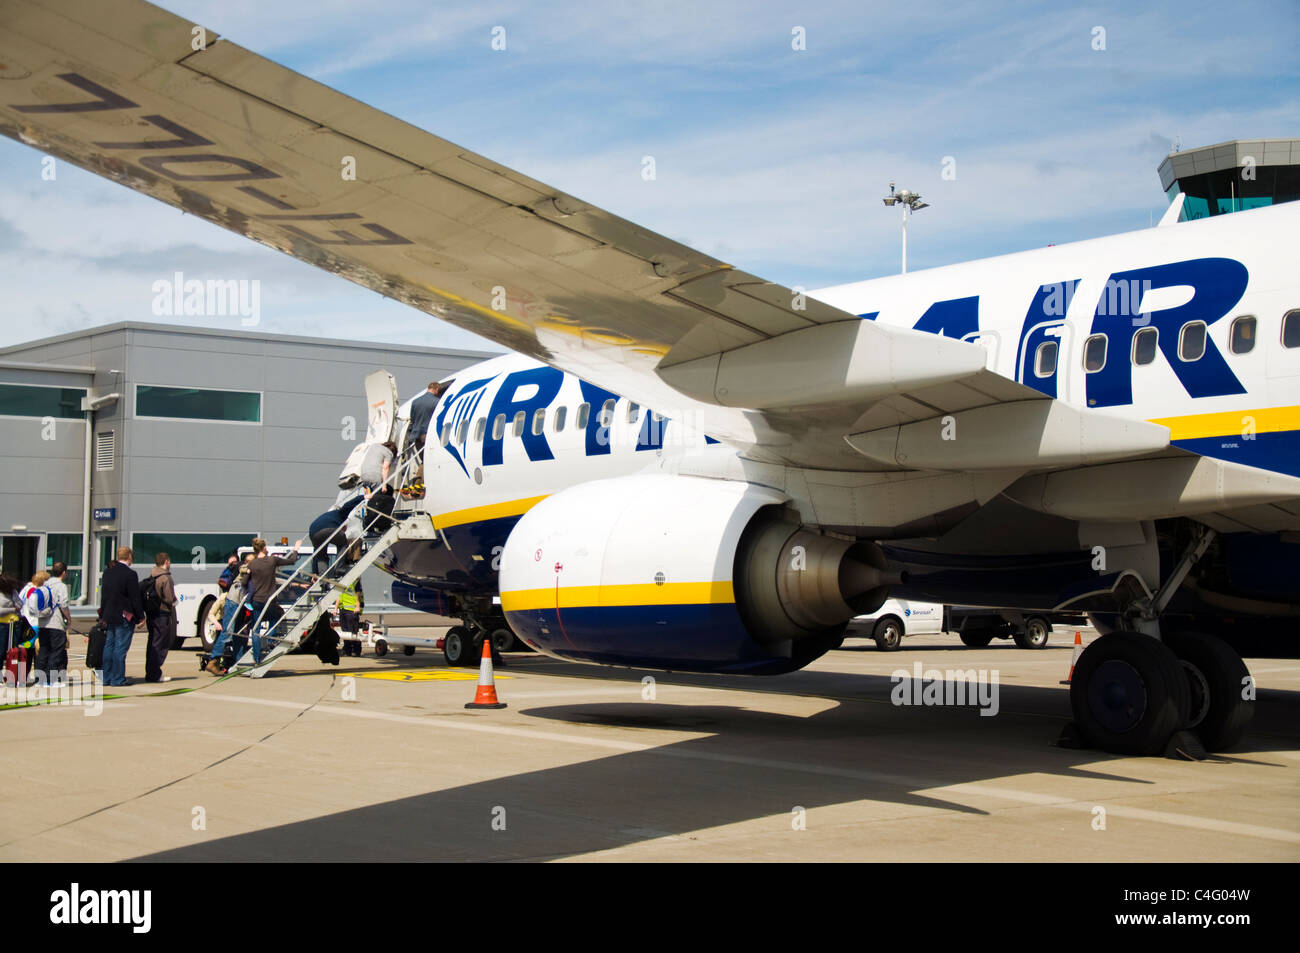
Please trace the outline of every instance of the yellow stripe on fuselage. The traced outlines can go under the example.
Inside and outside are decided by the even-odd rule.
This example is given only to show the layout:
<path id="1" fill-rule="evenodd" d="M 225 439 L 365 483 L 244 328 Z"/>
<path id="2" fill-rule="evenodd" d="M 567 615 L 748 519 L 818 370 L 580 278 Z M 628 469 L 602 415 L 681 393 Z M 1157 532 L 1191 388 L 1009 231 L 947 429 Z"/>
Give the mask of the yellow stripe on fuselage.
<path id="1" fill-rule="evenodd" d="M 1184 440 L 1232 435 L 1240 436 L 1250 431 L 1249 426 L 1253 420 L 1253 432 L 1260 433 L 1300 430 L 1300 406 L 1268 408 L 1152 419 L 1150 422 L 1168 427 L 1171 432 L 1171 440 Z"/>
<path id="2" fill-rule="evenodd" d="M 440 514 L 433 517 L 434 526 L 439 529 L 470 523 L 505 517 L 522 515 L 550 494 L 539 496 L 474 507 Z"/>
<path id="3" fill-rule="evenodd" d="M 560 609 L 606 606 L 631 606 L 733 603 L 735 599 L 732 583 L 728 581 L 711 582 L 655 583 L 618 585 L 558 587 L 558 603 Z M 557 608 L 557 588 L 549 587 L 501 592 L 501 606 L 505 612 Z"/>

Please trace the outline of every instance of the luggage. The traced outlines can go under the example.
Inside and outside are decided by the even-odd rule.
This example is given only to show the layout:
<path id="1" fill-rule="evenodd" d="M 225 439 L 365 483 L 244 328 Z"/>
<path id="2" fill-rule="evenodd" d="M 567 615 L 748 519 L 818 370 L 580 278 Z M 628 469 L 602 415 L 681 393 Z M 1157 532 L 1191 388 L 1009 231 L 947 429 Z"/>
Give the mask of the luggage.
<path id="1" fill-rule="evenodd" d="M 392 516 L 396 499 L 391 489 L 385 492 L 373 493 L 366 505 L 365 524 L 368 528 L 368 533 L 382 535 L 394 522 Z"/>
<path id="2" fill-rule="evenodd" d="M 12 686 L 26 685 L 29 665 L 29 654 L 27 648 L 21 645 L 16 645 L 7 651 L 5 657 L 5 666 L 4 679 L 6 683 Z"/>
<path id="3" fill-rule="evenodd" d="M 103 669 L 103 656 L 107 633 L 105 625 L 101 622 L 96 622 L 87 635 L 88 641 L 85 663 L 87 669 L 99 671 Z"/>

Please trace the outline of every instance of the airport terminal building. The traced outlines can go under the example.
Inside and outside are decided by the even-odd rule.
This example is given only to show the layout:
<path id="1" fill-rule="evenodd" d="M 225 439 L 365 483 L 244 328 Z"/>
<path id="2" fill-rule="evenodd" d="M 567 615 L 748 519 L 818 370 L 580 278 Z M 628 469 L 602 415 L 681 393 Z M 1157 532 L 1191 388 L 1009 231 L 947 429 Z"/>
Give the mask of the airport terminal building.
<path id="1" fill-rule="evenodd" d="M 69 565 L 69 591 L 79 596 L 88 553 L 93 587 L 118 545 L 131 545 L 138 563 L 150 562 L 156 552 L 168 552 L 178 570 L 203 560 L 203 575 L 214 577 L 227 554 L 257 534 L 273 542 L 303 537 L 311 520 L 331 504 L 337 492 L 336 478 L 350 449 L 365 436 L 364 376 L 380 367 L 395 375 L 402 398 L 413 396 L 429 382 L 493 355 L 479 352 L 124 322 L 0 349 L 0 515 L 0 562 L 5 572 L 24 579 L 58 559 Z M 370 599 L 388 601 L 386 586 Z"/>

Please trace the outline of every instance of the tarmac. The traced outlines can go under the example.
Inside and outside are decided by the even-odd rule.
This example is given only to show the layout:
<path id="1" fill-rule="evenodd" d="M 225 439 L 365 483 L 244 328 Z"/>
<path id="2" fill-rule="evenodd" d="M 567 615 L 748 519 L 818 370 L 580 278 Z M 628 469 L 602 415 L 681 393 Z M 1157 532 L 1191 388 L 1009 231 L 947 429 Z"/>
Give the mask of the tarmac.
<path id="1" fill-rule="evenodd" d="M 199 672 L 194 650 L 174 650 L 166 661 L 167 685 L 136 684 L 95 706 L 43 705 L 0 711 L 0 799 L 24 809 L 0 813 L 0 861 L 420 860 L 425 861 L 1300 861 L 1300 659 L 1247 660 L 1260 690 L 1252 728 L 1237 749 L 1203 762 L 1121 756 L 1054 746 L 1069 717 L 1067 675 L 1073 634 L 1058 631 L 1046 650 L 1023 650 L 1001 640 L 984 649 L 965 648 L 952 636 L 911 636 L 897 652 L 881 653 L 870 640 L 852 639 L 799 673 L 767 678 L 678 675 L 583 666 L 512 652 L 495 685 L 506 710 L 470 711 L 478 670 L 447 668 L 440 651 L 347 658 L 336 669 L 308 656 L 290 656 L 263 679 L 217 679 Z M 919 665 L 936 698 L 973 669 L 989 693 L 984 704 L 928 704 L 920 686 L 891 676 Z M 135 638 L 127 674 L 142 677 L 144 639 Z M 84 651 L 76 638 L 72 668 Z"/>

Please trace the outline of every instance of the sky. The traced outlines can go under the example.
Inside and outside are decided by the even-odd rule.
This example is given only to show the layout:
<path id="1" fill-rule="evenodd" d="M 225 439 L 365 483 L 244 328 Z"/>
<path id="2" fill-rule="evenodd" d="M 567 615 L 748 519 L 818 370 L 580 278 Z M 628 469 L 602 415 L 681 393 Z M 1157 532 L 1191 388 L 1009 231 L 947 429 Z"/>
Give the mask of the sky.
<path id="1" fill-rule="evenodd" d="M 1293 0 L 1068 4 L 1032 2 L 930 3 L 802 2 L 531 3 L 406 0 L 165 0 L 162 6 L 268 58 L 570 194 L 774 282 L 814 289 L 899 271 L 900 213 L 881 204 L 892 180 L 931 203 L 908 223 L 908 271 L 1147 227 L 1167 206 L 1155 169 L 1168 152 L 1232 139 L 1300 136 L 1300 4 Z M 43 178 L 40 152 L 0 137 L 0 346 L 120 321 L 172 321 L 154 314 L 154 282 L 180 271 L 188 278 L 257 279 L 261 322 L 247 333 L 282 333 L 499 351 L 499 346 L 62 162 L 52 182 Z M 239 316 L 185 319 L 222 328 L 239 328 Z M 654 156 L 655 179 L 642 177 L 644 156 Z"/>

